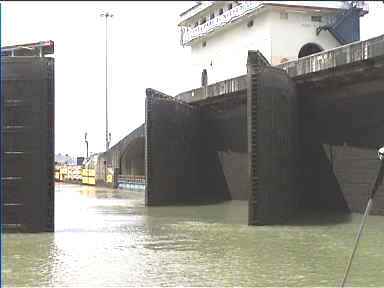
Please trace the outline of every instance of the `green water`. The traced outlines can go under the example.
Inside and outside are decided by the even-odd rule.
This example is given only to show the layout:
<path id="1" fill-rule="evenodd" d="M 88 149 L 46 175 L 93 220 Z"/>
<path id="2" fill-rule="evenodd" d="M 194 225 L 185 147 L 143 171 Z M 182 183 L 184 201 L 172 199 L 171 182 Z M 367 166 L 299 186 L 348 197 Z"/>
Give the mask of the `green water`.
<path id="1" fill-rule="evenodd" d="M 3 236 L 3 283 L 8 286 L 63 286 L 67 287 L 146 286 L 300 286 L 336 286 L 340 284 L 361 216 L 356 214 L 346 217 L 331 215 L 314 215 L 285 226 L 253 227 L 247 225 L 247 201 L 233 201 L 218 205 L 145 208 L 143 192 L 119 191 L 74 185 L 56 184 L 55 215 L 56 232 L 39 234 L 7 234 Z M 355 286 L 384 286 L 384 217 L 370 216 L 352 267 L 348 285 Z"/>

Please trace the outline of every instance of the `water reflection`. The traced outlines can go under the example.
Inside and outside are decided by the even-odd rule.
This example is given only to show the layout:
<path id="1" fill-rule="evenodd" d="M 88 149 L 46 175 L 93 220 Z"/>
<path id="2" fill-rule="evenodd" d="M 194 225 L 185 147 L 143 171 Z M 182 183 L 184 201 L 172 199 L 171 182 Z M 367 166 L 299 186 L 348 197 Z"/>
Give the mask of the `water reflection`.
<path id="1" fill-rule="evenodd" d="M 55 209 L 56 232 L 39 234 L 6 234 L 3 261 L 4 283 L 8 286 L 68 286 L 72 287 L 139 286 L 318 286 L 334 286 L 339 284 L 353 243 L 354 235 L 361 216 L 314 215 L 310 217 L 295 219 L 290 225 L 254 227 L 247 226 L 247 201 L 235 201 L 214 205 L 171 207 L 145 207 L 143 190 L 138 192 L 59 184 L 56 187 L 56 205 Z M 384 254 L 382 243 L 384 236 L 384 218 L 371 215 L 351 272 L 350 284 L 357 286 L 381 286 L 384 282 Z"/>

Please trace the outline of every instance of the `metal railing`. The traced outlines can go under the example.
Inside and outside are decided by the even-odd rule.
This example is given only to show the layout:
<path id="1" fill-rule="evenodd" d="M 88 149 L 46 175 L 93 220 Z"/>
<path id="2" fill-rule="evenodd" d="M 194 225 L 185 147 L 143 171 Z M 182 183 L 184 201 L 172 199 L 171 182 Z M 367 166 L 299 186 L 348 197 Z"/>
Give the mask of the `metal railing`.
<path id="1" fill-rule="evenodd" d="M 117 187 L 119 188 L 133 190 L 140 190 L 145 188 L 145 176 L 141 175 L 118 175 L 117 182 Z"/>
<path id="2" fill-rule="evenodd" d="M 218 82 L 211 84 L 206 87 L 202 87 L 194 89 L 178 94 L 175 98 L 186 102 L 193 102 L 201 100 L 208 98 L 226 94 L 235 93 L 247 89 L 247 84 L 245 74 L 237 77 Z"/>
<path id="3" fill-rule="evenodd" d="M 5 46 L 1 47 L 1 56 L 8 56 L 12 57 L 19 56 L 35 56 L 44 57 L 45 55 L 49 55 L 54 53 L 54 42 L 51 40 L 47 41 L 44 41 L 33 43 L 15 45 L 9 46 Z"/>
<path id="4" fill-rule="evenodd" d="M 354 42 L 346 45 L 314 54 L 295 60 L 290 61 L 276 66 L 277 67 L 286 70 L 290 77 L 294 77 L 305 74 L 307 74 L 333 68 L 340 66 L 381 56 L 384 56 L 384 35 L 380 36 L 363 41 Z"/>

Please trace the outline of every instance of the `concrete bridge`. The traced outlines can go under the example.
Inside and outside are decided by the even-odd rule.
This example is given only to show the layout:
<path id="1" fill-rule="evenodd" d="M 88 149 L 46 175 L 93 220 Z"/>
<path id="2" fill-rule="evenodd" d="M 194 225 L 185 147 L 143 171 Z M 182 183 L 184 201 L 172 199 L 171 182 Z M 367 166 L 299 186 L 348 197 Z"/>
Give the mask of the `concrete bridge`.
<path id="1" fill-rule="evenodd" d="M 112 167 L 114 171 L 114 186 L 117 187 L 119 175 L 144 175 L 144 148 L 145 144 L 144 123 L 121 140 L 107 151 L 100 154 L 97 161 L 98 161 L 96 168 L 96 185 L 106 185 L 105 181 L 107 168 Z"/>
<path id="2" fill-rule="evenodd" d="M 237 199 L 249 200 L 249 224 L 257 225 L 282 223 L 295 214 L 307 210 L 319 209 L 361 212 L 366 202 L 370 186 L 374 179 L 379 165 L 375 150 L 384 143 L 384 115 L 381 111 L 384 103 L 384 35 L 368 40 L 354 43 L 305 57 L 271 68 L 262 55 L 255 51 L 248 51 L 248 74 L 185 92 L 173 97 L 152 89 L 146 90 L 146 123 L 104 154 L 108 165 L 121 169 L 121 163 L 133 163 L 130 169 L 145 170 L 146 180 L 146 205 L 201 204 Z M 384 191 L 379 191 L 373 213 L 384 215 Z"/>

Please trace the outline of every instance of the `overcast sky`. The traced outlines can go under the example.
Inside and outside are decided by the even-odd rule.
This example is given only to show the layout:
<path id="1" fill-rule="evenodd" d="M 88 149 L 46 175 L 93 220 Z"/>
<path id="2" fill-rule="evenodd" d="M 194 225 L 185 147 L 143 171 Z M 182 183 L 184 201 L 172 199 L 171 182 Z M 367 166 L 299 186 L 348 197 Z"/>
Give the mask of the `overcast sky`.
<path id="1" fill-rule="evenodd" d="M 116 15 L 109 21 L 109 65 L 110 69 L 109 86 L 109 125 L 112 136 L 111 146 L 145 121 L 144 111 L 145 89 L 151 87 L 172 95 L 194 88 L 200 81 L 200 75 L 191 75 L 190 49 L 180 47 L 180 37 L 177 25 L 178 15 L 195 3 L 192 2 L 49 2 L 1 2 L 2 45 L 10 45 L 47 40 L 54 40 L 55 47 L 55 151 L 80 156 L 85 154 L 84 131 L 88 131 L 89 148 L 91 152 L 103 152 L 105 145 L 105 42 L 104 21 L 99 15 L 106 10 Z M 381 1 L 375 2 L 371 1 L 369 14 L 361 18 L 361 40 L 384 34 L 384 5 Z"/>

